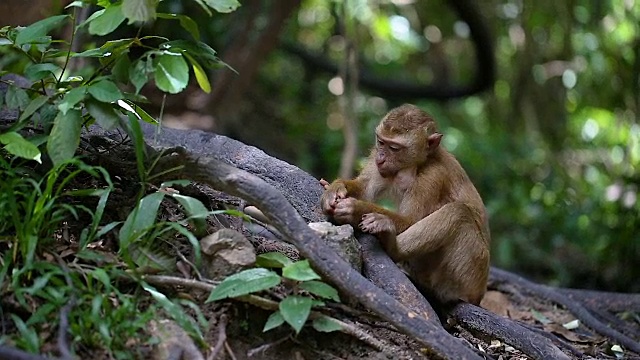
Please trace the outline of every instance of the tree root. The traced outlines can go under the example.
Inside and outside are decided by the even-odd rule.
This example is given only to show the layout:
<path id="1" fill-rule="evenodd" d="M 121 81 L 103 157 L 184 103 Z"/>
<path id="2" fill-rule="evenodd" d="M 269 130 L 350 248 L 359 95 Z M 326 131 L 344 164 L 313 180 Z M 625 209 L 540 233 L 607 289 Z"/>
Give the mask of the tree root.
<path id="1" fill-rule="evenodd" d="M 461 325 L 473 333 L 477 333 L 499 339 L 528 355 L 535 359 L 571 359 L 563 352 L 549 339 L 529 330 L 515 322 L 492 313 L 472 304 L 460 302 L 449 312 Z"/>
<path id="2" fill-rule="evenodd" d="M 382 250 L 373 236 L 363 242 L 363 237 L 359 236 L 364 248 L 365 270 L 368 277 L 407 307 L 419 313 L 418 317 L 430 323 L 422 335 L 414 335 L 421 328 L 411 328 L 414 323 L 406 323 L 405 318 L 410 314 L 407 309 L 393 304 L 389 307 L 376 293 L 361 295 L 369 288 L 365 285 L 345 290 L 345 286 L 353 282 L 357 284 L 363 279 L 350 274 L 345 275 L 343 268 L 337 267 L 333 272 L 330 268 L 334 263 L 333 252 L 326 250 L 305 232 L 299 234 L 298 229 L 302 227 L 295 215 L 291 215 L 280 203 L 271 201 L 282 196 L 264 188 L 262 184 L 249 179 L 233 170 L 213 171 L 202 170 L 208 159 L 199 160 L 191 155 L 188 164 L 190 172 L 182 177 L 201 182 L 249 200 L 265 212 L 277 228 L 299 248 L 302 255 L 310 259 L 318 271 L 347 294 L 357 293 L 361 302 L 404 332 L 422 341 L 433 336 L 428 332 L 439 333 L 441 326 L 437 321 L 432 308 Z M 573 289 L 553 289 L 556 294 L 561 294 L 566 301 L 562 302 L 549 299 L 562 304 L 573 302 L 576 306 L 566 306 L 570 310 L 582 307 L 594 322 L 582 319 L 585 325 L 594 324 L 594 330 L 607 336 L 632 351 L 639 345 L 621 332 L 637 337 L 638 328 L 620 321 L 610 312 L 640 311 L 640 296 Z M 487 312 L 485 322 L 473 325 L 471 315 L 475 309 L 464 305 L 453 309 L 451 313 L 458 322 L 472 330 L 503 341 L 519 349 L 533 358 L 541 358 L 547 353 L 567 357 L 559 348 L 576 357 L 580 357 L 580 352 L 551 334 L 542 335 L 540 330 L 527 328 L 528 324 L 519 324 Z M 293 199 L 297 210 L 305 214 L 313 214 L 307 220 L 313 218 L 317 212 L 317 199 L 307 198 L 308 190 L 300 190 L 294 186 L 283 190 L 288 200 Z M 534 288 L 530 285 L 546 288 L 542 285 L 512 282 L 516 276 L 506 279 L 496 276 L 498 269 L 492 269 L 492 281 L 507 292 L 524 298 L 517 289 Z M 452 358 L 461 358 L 447 349 L 443 342 L 437 339 L 434 355 Z M 309 183 L 308 176 L 295 173 L 288 176 L 286 181 L 296 184 Z M 227 162 L 246 169 L 246 164 L 236 164 L 235 157 L 223 156 Z M 258 175 L 271 179 L 267 165 Z M 185 142 L 165 141 L 165 146 L 174 146 Z M 196 177 L 190 176 L 194 166 L 201 170 Z M 198 152 L 212 154 L 225 151 L 225 147 L 214 151 Z M 605 321 L 620 331 L 608 328 L 600 321 Z M 526 349 L 527 343 L 537 346 L 538 350 Z M 236 148 L 234 154 L 243 154 L 245 150 Z M 528 338 L 536 341 L 516 340 L 512 338 Z M 217 176 L 229 176 L 232 178 L 220 180 Z M 598 324 L 606 331 L 597 331 Z M 618 335 L 623 335 L 623 341 L 619 341 Z M 270 160 L 268 156 L 259 163 Z M 397 327 L 399 321 L 404 327 Z M 511 329 L 512 324 L 520 326 Z M 208 139 L 203 134 L 199 138 Z M 247 168 L 252 174 L 254 169 Z M 302 204 L 299 199 L 306 199 Z M 597 317 L 590 316 L 589 311 Z"/>
<path id="3" fill-rule="evenodd" d="M 500 339 L 535 359 L 545 360 L 550 359 L 570 359 L 552 341 L 523 327 L 515 322 L 492 313 L 473 305 L 466 303 L 460 303 L 448 312 L 464 327 L 475 334 L 480 333 L 488 337 Z M 375 237 L 364 234 L 357 234 L 362 245 L 365 274 L 374 283 L 408 307 L 428 315 L 427 320 L 439 322 L 438 318 L 431 306 L 408 278 L 386 254 Z"/>
<path id="4" fill-rule="evenodd" d="M 629 311 L 640 312 L 640 298 L 639 294 L 631 294 L 607 292 L 589 290 L 575 289 L 565 289 L 559 288 L 558 291 L 572 300 L 577 301 L 590 308 L 605 309 L 612 312 L 620 312 Z"/>
<path id="5" fill-rule="evenodd" d="M 427 320 L 440 327 L 441 325 L 437 314 L 429 303 L 414 285 L 386 253 L 375 236 L 363 233 L 358 233 L 357 238 L 362 246 L 363 268 L 363 274 L 377 286 L 409 308 L 417 312 Z"/>
<path id="6" fill-rule="evenodd" d="M 552 301 L 563 306 L 584 324 L 596 332 L 607 337 L 623 346 L 636 354 L 640 354 L 640 343 L 615 329 L 607 326 L 593 315 L 580 302 L 573 299 L 566 295 L 566 292 L 547 286 L 534 283 L 519 276 L 497 268 L 491 268 L 490 277 L 490 282 L 499 289 L 506 283 L 510 286 L 515 286 L 522 291 L 541 298 Z"/>
<path id="7" fill-rule="evenodd" d="M 182 169 L 170 174 L 173 178 L 178 177 L 203 183 L 232 195 L 238 196 L 259 207 L 270 220 L 273 226 L 296 246 L 304 257 L 308 259 L 317 271 L 342 291 L 352 297 L 406 334 L 412 336 L 430 350 L 431 355 L 441 358 L 462 359 L 480 359 L 478 355 L 458 339 L 448 334 L 441 328 L 403 305 L 366 279 L 328 247 L 316 233 L 308 227 L 306 223 L 282 194 L 282 193 L 256 176 L 215 159 L 195 156 L 179 150 L 161 158 L 155 171 L 159 173 L 177 167 Z"/>

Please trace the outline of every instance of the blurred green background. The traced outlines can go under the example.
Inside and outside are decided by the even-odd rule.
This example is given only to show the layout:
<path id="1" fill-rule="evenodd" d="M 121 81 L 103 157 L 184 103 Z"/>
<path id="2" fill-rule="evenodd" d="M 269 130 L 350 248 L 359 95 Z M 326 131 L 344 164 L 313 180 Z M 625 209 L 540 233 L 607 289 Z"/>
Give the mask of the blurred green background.
<path id="1" fill-rule="evenodd" d="M 144 89 L 157 113 L 163 103 L 166 122 L 173 126 L 201 128 L 229 135 L 297 165 L 319 178 L 336 178 L 344 145 L 344 116 L 357 120 L 358 158 L 364 158 L 373 142 L 373 127 L 390 108 L 409 101 L 422 107 L 438 119 L 446 148 L 456 155 L 478 188 L 490 213 L 493 264 L 554 285 L 640 292 L 640 204 L 637 199 L 640 175 L 640 0 L 497 1 L 435 1 L 389 0 L 368 1 L 284 0 L 247 0 L 235 13 L 207 15 L 192 1 L 165 0 L 160 4 L 163 11 L 186 13 L 199 23 L 202 39 L 218 51 L 222 59 L 238 71 L 214 70 L 213 93 L 204 95 L 195 85 L 186 93 L 164 98 L 151 89 Z M 350 67 L 359 69 L 360 84 L 351 99 L 340 95 L 352 85 L 340 83 L 339 70 L 345 67 L 349 47 L 358 55 Z M 486 90 L 451 99 L 438 91 L 473 84 L 483 79 Z M 178 27 L 160 21 L 142 31 L 174 38 L 187 37 Z M 430 96 L 407 95 L 397 84 L 426 85 Z M 494 56 L 495 67 L 477 62 L 475 46 Z M 479 21 L 489 36 L 474 41 L 474 28 L 468 20 Z M 100 40 L 83 37 L 83 48 L 93 48 Z M 13 62 L 7 54 L 0 61 L 5 70 Z M 138 31 L 133 27 L 123 27 L 117 36 Z M 463 22 L 460 9 L 472 11 Z M 375 81 L 387 84 L 390 89 L 382 90 Z"/>

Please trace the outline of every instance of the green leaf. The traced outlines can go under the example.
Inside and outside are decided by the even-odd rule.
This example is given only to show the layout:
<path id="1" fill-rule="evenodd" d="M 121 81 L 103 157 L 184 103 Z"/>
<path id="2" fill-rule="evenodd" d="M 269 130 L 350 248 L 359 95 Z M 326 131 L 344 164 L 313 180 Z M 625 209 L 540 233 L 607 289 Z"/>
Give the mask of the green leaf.
<path id="1" fill-rule="evenodd" d="M 112 289 L 111 280 L 109 276 L 105 270 L 100 268 L 97 268 L 93 270 L 88 270 L 88 274 L 100 282 L 104 285 L 106 289 Z"/>
<path id="2" fill-rule="evenodd" d="M 128 24 L 131 24 L 135 22 L 146 22 L 155 19 L 156 15 L 156 5 L 154 0 L 123 0 L 122 11 L 125 17 L 129 19 Z"/>
<path id="3" fill-rule="evenodd" d="M 179 233 L 186 237 L 189 242 L 193 248 L 193 252 L 196 266 L 199 266 L 201 262 L 201 249 L 200 244 L 197 238 L 185 227 L 175 222 L 172 222 L 167 225 L 173 228 Z"/>
<path id="4" fill-rule="evenodd" d="M 24 111 L 21 115 L 19 121 L 22 121 L 28 118 L 34 113 L 48 101 L 49 97 L 45 95 L 39 95 L 30 102 L 26 107 Z"/>
<path id="5" fill-rule="evenodd" d="M 77 7 L 81 8 L 85 6 L 84 2 L 80 0 L 78 0 L 71 2 L 69 5 L 65 6 L 65 10 L 66 9 L 73 7 Z"/>
<path id="6" fill-rule="evenodd" d="M 311 268 L 308 260 L 302 260 L 286 266 L 283 269 L 282 273 L 284 277 L 294 280 L 300 281 L 317 280 L 322 278 Z"/>
<path id="7" fill-rule="evenodd" d="M 205 207 L 201 201 L 195 198 L 178 194 L 169 194 L 174 198 L 180 203 L 189 217 L 190 218 L 195 219 L 199 218 L 201 219 L 205 218 L 210 214 L 209 210 Z"/>
<path id="8" fill-rule="evenodd" d="M 197 4 L 201 6 L 201 7 L 205 12 L 208 16 L 212 16 L 212 13 L 209 7 L 204 4 L 204 0 L 194 0 Z"/>
<path id="9" fill-rule="evenodd" d="M 142 88 L 148 81 L 148 74 L 147 69 L 146 62 L 142 60 L 138 60 L 134 62 L 134 66 L 129 69 L 129 78 L 131 82 L 136 88 L 136 94 L 138 94 Z"/>
<path id="10" fill-rule="evenodd" d="M 69 91 L 65 94 L 63 100 L 59 103 L 58 108 L 62 113 L 64 115 L 77 104 L 84 99 L 87 90 L 87 86 L 80 86 Z"/>
<path id="11" fill-rule="evenodd" d="M 182 179 L 183 180 L 173 180 L 162 182 L 160 187 L 163 188 L 178 186 L 187 186 L 191 184 L 192 183 L 190 180 L 186 180 Z"/>
<path id="12" fill-rule="evenodd" d="M 157 16 L 159 18 L 176 20 L 177 19 L 182 27 L 193 36 L 196 40 L 200 40 L 200 35 L 198 27 L 196 22 L 188 16 L 184 15 L 169 13 L 158 13 Z"/>
<path id="13" fill-rule="evenodd" d="M 241 4 L 236 0 L 204 0 L 205 3 L 216 11 L 222 13 L 228 13 L 236 10 Z"/>
<path id="14" fill-rule="evenodd" d="M 8 108 L 13 109 L 19 109 L 24 110 L 30 102 L 29 96 L 25 90 L 16 86 L 8 86 L 5 96 L 5 102 Z"/>
<path id="15" fill-rule="evenodd" d="M 108 49 L 103 49 L 102 47 L 100 48 L 90 49 L 82 52 L 73 54 L 72 57 L 101 57 L 105 56 L 105 53 L 109 53 Z"/>
<path id="16" fill-rule="evenodd" d="M 531 312 L 532 316 L 538 321 L 542 324 L 544 325 L 552 323 L 552 321 L 541 313 L 537 311 L 534 309 L 532 309 Z"/>
<path id="17" fill-rule="evenodd" d="M 334 319 L 324 315 L 322 315 L 312 321 L 312 325 L 315 330 L 321 332 L 330 332 L 342 330 L 342 326 L 334 320 Z"/>
<path id="18" fill-rule="evenodd" d="M 85 103 L 87 109 L 89 113 L 96 121 L 102 128 L 109 130 L 113 129 L 117 127 L 120 119 L 118 115 L 111 104 L 106 103 L 92 99 L 88 99 Z"/>
<path id="19" fill-rule="evenodd" d="M 118 235 L 121 249 L 127 248 L 131 243 L 155 223 L 159 206 L 164 196 L 164 194 L 160 192 L 155 192 L 142 198 L 135 209 L 129 214 Z"/>
<path id="20" fill-rule="evenodd" d="M 15 43 L 17 46 L 21 46 L 25 44 L 38 42 L 42 42 L 42 38 L 46 36 L 50 31 L 61 25 L 64 20 L 69 16 L 67 15 L 59 15 L 57 16 L 52 16 L 36 22 L 25 28 L 20 30 L 16 38 Z"/>
<path id="21" fill-rule="evenodd" d="M 112 5 L 105 9 L 97 11 L 86 21 L 90 21 L 89 28 L 89 34 L 103 36 L 108 34 L 115 30 L 125 19 L 122 9 L 121 3 L 116 5 Z"/>
<path id="22" fill-rule="evenodd" d="M 131 47 L 135 45 L 138 41 L 137 39 L 125 38 L 105 42 L 100 48 L 92 49 L 72 55 L 75 57 L 98 57 L 102 65 L 105 65 L 114 61 L 113 59 L 118 58 L 129 51 Z"/>
<path id="23" fill-rule="evenodd" d="M 290 259 L 281 253 L 277 252 L 271 252 L 258 255 L 256 261 L 256 265 L 261 267 L 274 268 L 282 268 L 293 263 Z"/>
<path id="24" fill-rule="evenodd" d="M 127 101 L 121 101 L 117 104 L 126 111 L 134 113 L 134 116 L 141 119 L 146 122 L 152 124 L 156 125 L 159 123 L 141 107 L 130 101 L 126 100 Z"/>
<path id="25" fill-rule="evenodd" d="M 279 305 L 279 309 L 284 320 L 292 326 L 297 333 L 299 333 L 307 319 L 310 313 L 313 302 L 311 298 L 301 296 L 291 295 L 282 300 Z"/>
<path id="26" fill-rule="evenodd" d="M 189 61 L 192 64 L 192 68 L 199 86 L 204 92 L 209 93 L 211 92 L 211 85 L 208 78 L 206 71 L 202 67 L 196 60 L 187 53 L 184 53 L 184 55 Z"/>
<path id="27" fill-rule="evenodd" d="M 62 70 L 58 65 L 51 63 L 42 63 L 40 64 L 34 64 L 30 66 L 25 69 L 25 77 L 34 82 L 41 80 L 49 76 L 55 76 L 55 72 Z"/>
<path id="28" fill-rule="evenodd" d="M 121 83 L 127 83 L 129 80 L 129 70 L 131 67 L 131 62 L 128 55 L 125 54 L 116 60 L 116 61 L 111 71 L 113 76 L 115 80 Z"/>
<path id="29" fill-rule="evenodd" d="M 66 114 L 59 112 L 55 119 L 47 144 L 47 151 L 55 166 L 72 158 L 79 144 L 82 121 L 81 112 L 78 110 L 69 110 Z"/>
<path id="30" fill-rule="evenodd" d="M 24 158 L 30 160 L 34 160 L 38 162 L 38 163 L 42 163 L 41 158 L 41 154 L 38 148 L 33 144 L 22 137 L 19 133 L 15 132 L 8 132 L 0 135 L 0 143 L 4 144 L 7 151 L 12 154 L 16 156 Z"/>
<path id="31" fill-rule="evenodd" d="M 339 296 L 337 290 L 331 286 L 323 282 L 319 281 L 311 280 L 313 281 L 308 281 L 302 282 L 299 286 L 300 288 L 305 290 L 317 296 L 324 298 L 333 300 L 337 302 L 340 302 Z"/>
<path id="32" fill-rule="evenodd" d="M 226 298 L 242 296 L 271 288 L 279 284 L 281 280 L 280 276 L 275 272 L 262 268 L 256 268 L 243 271 L 230 276 L 223 280 L 211 293 L 205 303 Z"/>
<path id="33" fill-rule="evenodd" d="M 217 57 L 215 50 L 208 45 L 200 41 L 180 40 L 172 40 L 161 45 L 161 48 L 174 51 L 179 50 L 184 53 L 185 52 L 196 59 L 206 68 L 218 68 L 222 66 L 228 66 Z"/>
<path id="34" fill-rule="evenodd" d="M 175 322 L 186 331 L 191 334 L 195 335 L 199 341 L 203 341 L 203 334 L 192 317 L 186 314 L 182 307 L 172 301 L 163 294 L 150 285 L 144 282 L 141 283 L 144 290 L 150 293 L 154 299 Z"/>
<path id="35" fill-rule="evenodd" d="M 173 94 L 180 92 L 187 86 L 189 78 L 189 68 L 182 54 L 169 51 L 164 51 L 155 59 L 155 80 L 156 84 L 160 90 Z"/>
<path id="36" fill-rule="evenodd" d="M 285 321 L 280 312 L 281 311 L 277 311 L 273 313 L 272 313 L 267 320 L 262 331 L 266 332 L 283 324 Z"/>
<path id="37" fill-rule="evenodd" d="M 18 331 L 20 335 L 21 340 L 25 346 L 25 350 L 32 352 L 36 352 L 41 348 L 40 339 L 36 330 L 32 327 L 27 326 L 22 319 L 18 316 L 14 314 L 9 314 L 14 322 L 15 326 Z"/>
<path id="38" fill-rule="evenodd" d="M 106 103 L 113 102 L 119 100 L 123 98 L 122 94 L 118 87 L 112 81 L 108 80 L 102 80 L 92 84 L 88 87 L 88 91 L 94 98 L 98 100 Z"/>

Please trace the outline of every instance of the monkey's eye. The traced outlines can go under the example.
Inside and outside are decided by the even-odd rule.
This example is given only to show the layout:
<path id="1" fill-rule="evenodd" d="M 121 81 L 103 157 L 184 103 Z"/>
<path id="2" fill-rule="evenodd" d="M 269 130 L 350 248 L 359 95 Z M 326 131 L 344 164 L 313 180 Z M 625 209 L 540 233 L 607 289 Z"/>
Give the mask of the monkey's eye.
<path id="1" fill-rule="evenodd" d="M 393 152 L 397 152 L 402 148 L 395 146 L 390 146 L 389 149 Z"/>
<path id="2" fill-rule="evenodd" d="M 382 140 L 378 139 L 377 140 L 377 145 L 379 146 L 383 146 L 384 144 L 384 142 Z"/>

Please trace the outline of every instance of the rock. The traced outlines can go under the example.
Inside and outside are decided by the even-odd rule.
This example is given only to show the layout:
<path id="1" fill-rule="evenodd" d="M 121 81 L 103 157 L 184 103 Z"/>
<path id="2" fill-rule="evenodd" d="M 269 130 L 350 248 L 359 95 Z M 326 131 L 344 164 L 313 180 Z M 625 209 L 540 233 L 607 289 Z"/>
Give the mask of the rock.
<path id="1" fill-rule="evenodd" d="M 353 228 L 349 225 L 344 225 L 338 226 L 334 225 L 329 222 L 316 222 L 314 223 L 309 223 L 309 227 L 319 233 L 329 246 L 335 251 L 355 269 L 359 272 L 362 272 L 362 249 L 360 244 L 356 238 L 355 239 Z"/>
<path id="2" fill-rule="evenodd" d="M 232 229 L 225 228 L 216 232 L 201 239 L 200 243 L 203 254 L 203 261 L 202 272 L 205 277 L 216 280 L 220 280 L 232 274 L 253 266 L 256 260 L 255 250 L 252 244 L 240 233 Z"/>

